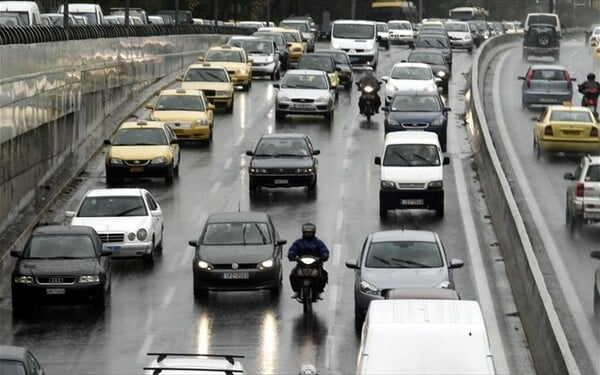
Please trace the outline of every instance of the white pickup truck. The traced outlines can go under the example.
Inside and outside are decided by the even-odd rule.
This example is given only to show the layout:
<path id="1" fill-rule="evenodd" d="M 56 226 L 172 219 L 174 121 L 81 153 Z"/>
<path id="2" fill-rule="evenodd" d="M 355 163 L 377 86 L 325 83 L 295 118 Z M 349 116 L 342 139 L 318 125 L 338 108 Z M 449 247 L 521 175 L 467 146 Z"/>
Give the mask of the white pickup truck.
<path id="1" fill-rule="evenodd" d="M 571 231 L 576 231 L 584 224 L 600 222 L 600 156 L 595 156 L 585 155 L 581 160 L 575 172 L 569 172 L 564 174 L 564 179 L 572 182 L 567 189 L 566 202 L 566 223 Z"/>

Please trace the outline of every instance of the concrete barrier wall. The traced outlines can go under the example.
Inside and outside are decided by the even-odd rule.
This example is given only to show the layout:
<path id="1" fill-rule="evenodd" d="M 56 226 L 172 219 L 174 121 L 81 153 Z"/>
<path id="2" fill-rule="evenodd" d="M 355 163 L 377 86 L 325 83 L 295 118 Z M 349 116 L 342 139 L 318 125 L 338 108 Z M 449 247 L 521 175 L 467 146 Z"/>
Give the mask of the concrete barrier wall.
<path id="1" fill-rule="evenodd" d="M 484 85 L 484 73 L 487 69 L 492 58 L 506 45 L 517 41 L 518 36 L 506 35 L 488 40 L 477 52 L 472 65 L 470 92 L 467 96 L 469 113 L 467 117 L 471 127 L 470 138 L 478 173 L 495 229 L 503 254 L 512 289 L 536 369 L 538 374 L 572 374 L 579 373 L 577 366 L 558 317 L 535 255 L 522 218 L 496 151 L 487 123 L 481 98 Z"/>
<path id="2" fill-rule="evenodd" d="M 140 91 L 167 76 L 180 71 L 195 61 L 197 56 L 210 46 L 223 43 L 228 36 L 214 35 L 173 35 L 158 37 L 87 40 L 37 44 L 0 46 L 0 234 L 20 211 L 31 203 L 37 188 L 42 185 L 79 149 L 89 140 L 91 134 L 98 131 L 107 117 L 120 107 L 138 96 Z M 112 129 L 107 129 L 102 132 L 108 135 Z M 102 139 L 98 139 L 96 148 L 100 146 Z"/>

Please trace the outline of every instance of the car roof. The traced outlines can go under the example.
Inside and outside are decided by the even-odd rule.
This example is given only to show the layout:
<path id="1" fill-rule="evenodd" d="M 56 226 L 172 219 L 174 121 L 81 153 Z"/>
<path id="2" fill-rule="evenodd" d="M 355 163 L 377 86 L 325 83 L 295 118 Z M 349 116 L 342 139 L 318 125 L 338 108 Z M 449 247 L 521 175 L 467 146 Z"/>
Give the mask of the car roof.
<path id="1" fill-rule="evenodd" d="M 584 107 L 570 104 L 566 105 L 562 104 L 564 105 L 552 105 L 548 106 L 548 109 L 554 111 L 559 111 L 580 112 L 586 112 L 591 113 L 591 111 L 588 107 Z"/>
<path id="2" fill-rule="evenodd" d="M 266 134 L 261 137 L 261 139 L 273 139 L 292 138 L 304 138 L 308 137 L 304 134 L 300 133 L 276 133 L 274 134 Z"/>
<path id="3" fill-rule="evenodd" d="M 205 62 L 203 63 L 195 64 L 191 64 L 188 68 L 188 70 L 195 69 L 214 69 L 227 71 L 225 67 L 221 65 L 213 65 L 209 62 Z"/>
<path id="4" fill-rule="evenodd" d="M 406 230 L 403 229 L 399 230 L 395 230 L 379 231 L 371 233 L 371 241 L 374 242 L 407 241 L 435 242 L 436 242 L 436 236 L 435 232 L 422 230 Z M 396 132 L 392 133 L 388 133 L 388 135 L 396 133 L 407 133 L 405 132 Z"/>
<path id="5" fill-rule="evenodd" d="M 356 24 L 375 25 L 377 21 L 359 20 L 344 19 L 340 19 L 333 22 L 336 23 L 343 23 Z"/>
<path id="6" fill-rule="evenodd" d="M 433 132 L 415 131 L 399 131 L 388 133 L 385 137 L 385 145 L 396 144 L 426 144 L 439 145 L 439 140 L 437 134 Z"/>
<path id="7" fill-rule="evenodd" d="M 108 189 L 92 189 L 87 191 L 85 195 L 87 197 L 102 197 L 123 196 L 141 196 L 143 192 L 146 192 L 146 190 L 141 188 L 112 188 Z"/>
<path id="8" fill-rule="evenodd" d="M 223 50 L 240 51 L 244 51 L 243 48 L 239 47 L 232 46 L 228 45 L 221 45 L 219 46 L 214 46 L 209 48 L 207 52 L 209 51 L 216 50 Z"/>
<path id="9" fill-rule="evenodd" d="M 19 361 L 23 360 L 27 351 L 24 347 L 5 345 L 0 345 L 0 359 L 5 360 L 19 360 Z"/>
<path id="10" fill-rule="evenodd" d="M 392 97 L 394 97 L 399 95 L 408 96 L 408 95 L 413 96 L 429 96 L 439 98 L 441 101 L 441 98 L 438 92 L 436 91 L 414 90 L 410 90 L 402 89 L 401 90 L 395 91 L 393 92 Z"/>
<path id="11" fill-rule="evenodd" d="M 209 216 L 206 223 L 225 222 L 246 222 L 250 221 L 263 222 L 267 221 L 268 217 L 268 214 L 264 212 L 252 211 L 246 211 L 242 212 L 226 212 L 214 213 Z"/>
<path id="12" fill-rule="evenodd" d="M 556 64 L 535 64 L 530 66 L 530 69 L 539 70 L 547 69 L 548 70 L 567 70 L 567 68 L 562 65 Z"/>
<path id="13" fill-rule="evenodd" d="M 399 63 L 395 63 L 392 68 L 393 69 L 397 67 L 409 67 L 420 68 L 431 69 L 430 65 L 425 63 L 417 62 L 397 62 Z"/>
<path id="14" fill-rule="evenodd" d="M 201 96 L 202 94 L 203 93 L 199 90 L 189 89 L 176 88 L 178 89 L 167 89 L 163 90 L 158 94 L 161 95 L 172 95 L 191 96 Z"/>
<path id="15" fill-rule="evenodd" d="M 163 122 L 157 121 L 136 120 L 138 121 L 127 121 L 123 123 L 119 126 L 119 129 L 128 128 L 155 128 L 164 129 L 165 126 Z"/>
<path id="16" fill-rule="evenodd" d="M 422 48 L 417 48 L 412 50 L 409 52 L 409 56 L 416 53 L 433 54 L 438 54 L 443 56 L 443 52 L 442 51 L 438 49 Z"/>
<path id="17" fill-rule="evenodd" d="M 385 299 L 426 299 L 430 300 L 437 299 L 460 300 L 459 294 L 454 289 L 426 287 L 412 287 L 410 288 L 401 288 L 389 289 L 385 295 Z"/>
<path id="18" fill-rule="evenodd" d="M 243 366 L 239 361 L 232 358 L 233 363 L 225 356 L 220 357 L 212 355 L 208 357 L 202 354 L 194 355 L 184 355 L 176 354 L 158 354 L 158 358 L 153 360 L 146 368 L 153 369 L 145 371 L 158 371 L 165 368 L 159 372 L 153 372 L 151 373 L 170 374 L 186 374 L 221 373 L 226 374 L 231 373 L 236 374 L 238 373 L 243 374 Z"/>
<path id="19" fill-rule="evenodd" d="M 79 234 L 90 235 L 96 236 L 96 232 L 94 228 L 88 226 L 70 225 L 50 224 L 52 225 L 42 225 L 35 228 L 32 235 L 55 234 L 62 234 L 60 235 L 68 234 L 81 235 Z"/>
<path id="20" fill-rule="evenodd" d="M 289 70 L 285 73 L 286 77 L 288 75 L 302 75 L 311 74 L 322 75 L 326 75 L 326 72 L 320 70 L 308 69 L 292 69 L 294 70 Z"/>

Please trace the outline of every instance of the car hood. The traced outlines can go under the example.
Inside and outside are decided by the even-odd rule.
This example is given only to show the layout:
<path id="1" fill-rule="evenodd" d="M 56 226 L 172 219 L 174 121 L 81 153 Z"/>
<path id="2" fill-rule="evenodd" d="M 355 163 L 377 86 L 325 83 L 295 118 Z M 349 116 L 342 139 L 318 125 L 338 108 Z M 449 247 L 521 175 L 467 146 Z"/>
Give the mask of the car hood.
<path id="1" fill-rule="evenodd" d="M 150 218 L 145 216 L 136 216 L 134 217 L 74 217 L 72 220 L 71 225 L 76 225 L 91 226 L 99 233 L 113 232 L 124 233 L 136 232 L 138 229 L 143 228 L 149 229 L 151 227 L 150 222 Z"/>
<path id="2" fill-rule="evenodd" d="M 200 255 L 201 259 L 213 264 L 234 263 L 243 264 L 254 263 L 258 263 L 267 259 L 273 256 L 273 244 L 267 245 L 230 245 L 212 246 L 202 245 L 200 248 Z"/>
<path id="3" fill-rule="evenodd" d="M 249 54 L 248 56 L 253 59 L 253 64 L 269 63 L 274 61 L 274 59 L 272 55 L 268 54 Z"/>
<path id="4" fill-rule="evenodd" d="M 325 96 L 329 98 L 330 94 L 328 90 L 318 89 L 305 89 L 285 88 L 281 88 L 279 94 L 286 97 L 291 98 L 297 98 L 316 99 Z"/>
<path id="5" fill-rule="evenodd" d="M 471 37 L 471 33 L 466 31 L 448 31 L 448 34 L 450 38 L 457 38 L 462 39 L 467 37 Z"/>
<path id="6" fill-rule="evenodd" d="M 152 114 L 152 118 L 154 118 L 158 121 L 167 122 L 185 122 L 190 123 L 200 119 L 206 119 L 206 112 L 198 111 L 170 111 L 163 110 L 159 111 L 154 111 Z"/>
<path id="7" fill-rule="evenodd" d="M 394 79 L 390 78 L 388 85 L 386 85 L 386 90 L 389 85 L 394 85 L 397 89 L 402 90 L 407 90 L 422 91 L 428 88 L 433 87 L 437 89 L 436 83 L 433 79 L 429 80 L 418 80 L 398 79 Z M 393 90 L 390 91 L 393 92 Z"/>
<path id="8" fill-rule="evenodd" d="M 448 280 L 448 273 L 446 268 L 442 267 L 440 268 L 421 269 L 413 268 L 405 268 L 401 269 L 397 268 L 385 269 L 363 268 L 362 273 L 362 280 L 367 281 L 380 289 L 385 289 L 407 287 L 434 287 L 444 281 Z"/>
<path id="9" fill-rule="evenodd" d="M 231 91 L 233 86 L 231 82 L 220 82 L 198 81 L 192 82 L 184 82 L 181 84 L 181 88 L 186 89 L 206 90 L 227 91 Z"/>
<path id="10" fill-rule="evenodd" d="M 433 181 L 443 180 L 443 173 L 442 166 L 430 166 L 432 167 L 418 166 L 409 167 L 381 166 L 381 180 L 392 181 L 402 183 L 422 183 L 424 184 Z"/>
<path id="11" fill-rule="evenodd" d="M 250 166 L 254 168 L 307 168 L 312 166 L 313 162 L 311 158 L 307 157 L 296 157 L 292 158 L 288 157 L 275 158 L 267 157 L 254 157 L 251 161 Z"/>
<path id="12" fill-rule="evenodd" d="M 84 258 L 80 259 L 22 259 L 17 265 L 15 270 L 21 274 L 25 275 L 42 276 L 49 276 L 53 275 L 60 276 L 66 276 L 90 274 L 92 275 L 97 274 L 99 265 L 96 258 Z"/>
<path id="13" fill-rule="evenodd" d="M 152 159 L 156 157 L 163 156 L 170 154 L 170 146 L 166 145 L 154 146 L 144 145 L 142 146 L 111 146 L 109 151 L 108 156 L 126 160 L 148 160 Z"/>
<path id="14" fill-rule="evenodd" d="M 388 121 L 392 120 L 398 122 L 430 122 L 439 117 L 443 113 L 439 112 L 390 112 L 386 117 Z"/>

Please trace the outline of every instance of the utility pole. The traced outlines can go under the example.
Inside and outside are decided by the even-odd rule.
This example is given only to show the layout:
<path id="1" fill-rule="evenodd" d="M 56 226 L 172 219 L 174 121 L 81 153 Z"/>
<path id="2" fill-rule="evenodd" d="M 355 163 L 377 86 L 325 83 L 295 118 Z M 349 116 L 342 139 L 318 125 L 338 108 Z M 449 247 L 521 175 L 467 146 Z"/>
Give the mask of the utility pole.
<path id="1" fill-rule="evenodd" d="M 126 0 L 125 6 L 124 19 L 124 23 L 125 27 L 128 27 L 130 22 L 129 21 L 129 12 L 130 0 Z"/>
<path id="2" fill-rule="evenodd" d="M 63 22 L 63 27 L 67 36 L 68 36 L 69 22 L 69 0 L 65 0 L 64 2 L 64 6 L 63 15 L 64 15 Z"/>
<path id="3" fill-rule="evenodd" d="M 179 0 L 175 0 L 175 25 L 178 25 L 179 23 Z"/>
<path id="4" fill-rule="evenodd" d="M 356 0 L 351 0 L 351 13 L 350 17 L 351 19 L 355 19 L 356 13 Z"/>

